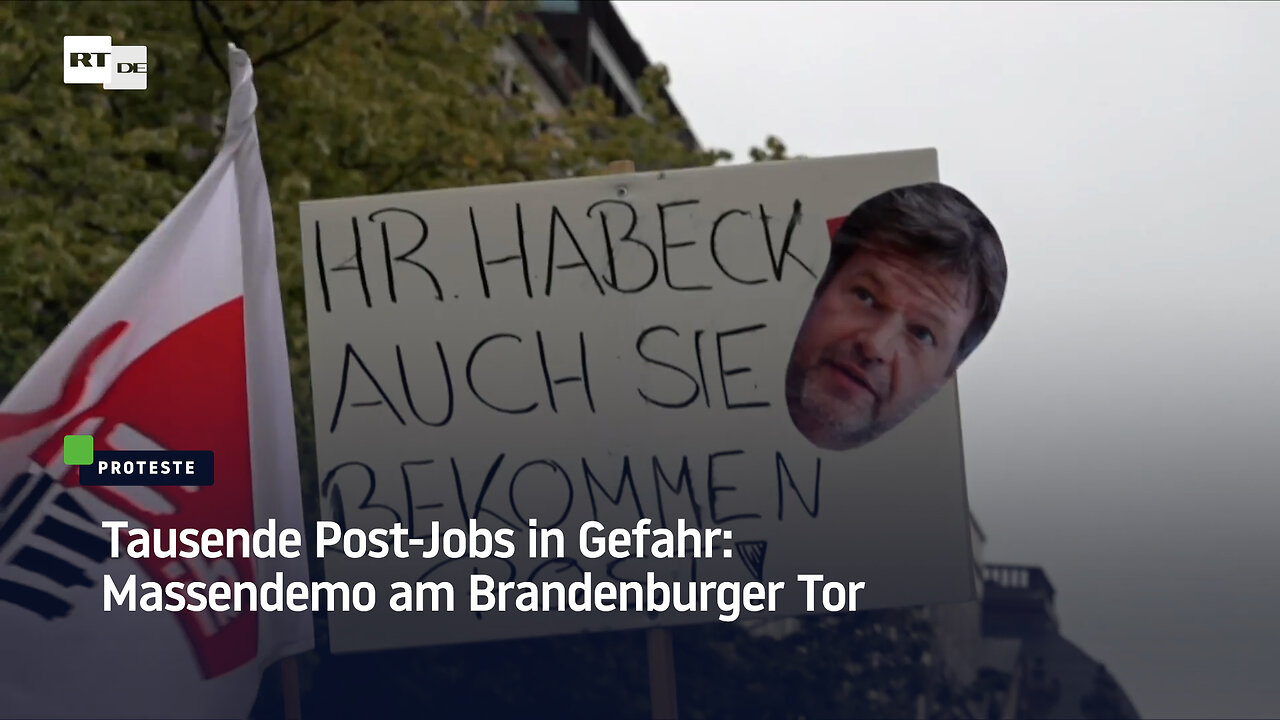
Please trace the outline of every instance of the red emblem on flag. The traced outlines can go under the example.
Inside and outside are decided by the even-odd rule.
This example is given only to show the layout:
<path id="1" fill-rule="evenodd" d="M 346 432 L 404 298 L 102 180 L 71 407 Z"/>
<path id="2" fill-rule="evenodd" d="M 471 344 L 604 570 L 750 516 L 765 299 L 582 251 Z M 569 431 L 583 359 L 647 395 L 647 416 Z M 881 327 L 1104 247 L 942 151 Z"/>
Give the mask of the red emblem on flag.
<path id="1" fill-rule="evenodd" d="M 131 526 L 166 531 L 172 529 L 254 528 L 243 310 L 243 299 L 237 298 L 198 317 L 161 339 L 124 369 L 96 403 L 73 416 L 32 453 L 32 460 L 46 469 L 60 463 L 64 435 L 85 434 L 94 436 L 95 448 L 106 450 L 213 450 L 215 460 L 216 482 L 207 487 L 88 487 L 82 488 L 131 518 Z M 184 610 L 177 614 L 205 678 L 218 677 L 245 664 L 257 655 L 257 623 L 255 613 L 225 614 Z M 0 440 L 35 428 L 69 411 L 82 399 L 95 361 L 131 330 L 124 322 L 112 324 L 85 347 L 69 371 L 57 401 L 40 412 L 0 415 Z M 150 558 L 139 561 L 151 580 L 163 584 L 174 582 L 254 581 L 255 569 L 252 559 L 239 558 L 210 561 L 200 558 Z M 60 479 L 66 487 L 79 487 L 78 466 L 71 466 Z"/>

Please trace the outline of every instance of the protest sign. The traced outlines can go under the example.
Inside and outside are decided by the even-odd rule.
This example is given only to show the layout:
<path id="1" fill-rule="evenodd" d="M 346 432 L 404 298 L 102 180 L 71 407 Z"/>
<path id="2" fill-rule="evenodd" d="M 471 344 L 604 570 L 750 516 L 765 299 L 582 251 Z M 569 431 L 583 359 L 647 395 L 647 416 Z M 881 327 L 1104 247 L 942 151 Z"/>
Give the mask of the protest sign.
<path id="1" fill-rule="evenodd" d="M 407 557 L 376 557 L 331 535 L 324 558 L 327 581 L 372 582 L 385 595 L 394 582 L 451 582 L 458 592 L 454 612 L 407 612 L 381 600 L 372 611 L 330 616 L 330 648 L 341 652 L 712 621 L 723 612 L 520 612 L 473 611 L 467 596 L 473 574 L 501 581 L 646 581 L 786 581 L 769 616 L 806 613 L 805 574 L 861 584 L 856 610 L 963 601 L 974 593 L 957 390 L 949 358 L 967 342 L 981 292 L 939 305 L 930 280 L 870 271 L 870 291 L 843 269 L 817 294 L 836 238 L 860 227 L 844 219 L 863 202 L 896 188 L 924 188 L 898 205 L 910 210 L 931 197 L 954 210 L 956 192 L 937 184 L 936 152 L 918 151 L 585 178 L 315 201 L 301 207 L 322 518 L 344 529 L 404 528 L 420 542 Z M 631 530 L 646 517 L 654 528 L 718 528 L 714 552 L 695 558 L 590 556 L 582 548 L 616 528 Z M 563 530 L 565 549 L 544 548 L 531 527 Z M 490 533 L 511 528 L 514 553 L 500 558 Z M 450 559 L 440 544 L 469 543 L 467 556 Z M 857 323 L 848 312 L 874 318 L 865 338 Z M 943 358 L 932 385 L 929 352 Z"/>

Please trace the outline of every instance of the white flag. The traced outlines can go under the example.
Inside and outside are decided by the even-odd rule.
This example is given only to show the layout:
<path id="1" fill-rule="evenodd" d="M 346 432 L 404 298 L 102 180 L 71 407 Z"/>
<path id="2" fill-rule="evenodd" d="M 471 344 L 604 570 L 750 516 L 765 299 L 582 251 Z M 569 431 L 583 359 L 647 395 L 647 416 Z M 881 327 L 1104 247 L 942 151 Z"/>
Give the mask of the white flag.
<path id="1" fill-rule="evenodd" d="M 0 715 L 27 717 L 246 717 L 266 666 L 282 658 L 314 647 L 311 613 L 249 611 L 237 613 L 104 610 L 104 575 L 122 585 L 131 574 L 142 582 L 268 581 L 283 572 L 285 583 L 309 580 L 305 552 L 296 559 L 113 559 L 103 521 L 119 519 L 150 530 L 220 528 L 303 527 L 292 400 L 269 199 L 254 117 L 257 100 L 251 64 L 244 51 L 230 48 L 231 93 L 224 144 L 203 177 L 67 327 L 0 405 Z M 78 467 L 63 464 L 64 435 L 93 435 L 95 450 L 213 450 L 216 480 L 210 487 L 80 487 Z"/>

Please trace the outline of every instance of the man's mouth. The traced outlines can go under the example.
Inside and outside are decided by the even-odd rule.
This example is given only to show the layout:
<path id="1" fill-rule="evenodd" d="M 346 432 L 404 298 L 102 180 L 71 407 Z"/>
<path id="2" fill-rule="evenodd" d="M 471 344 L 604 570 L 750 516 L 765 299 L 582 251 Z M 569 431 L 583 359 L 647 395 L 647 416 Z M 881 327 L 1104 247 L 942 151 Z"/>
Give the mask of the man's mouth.
<path id="1" fill-rule="evenodd" d="M 879 394 L 873 386 L 865 374 L 855 365 L 839 361 L 829 360 L 825 363 L 839 375 L 847 379 L 851 382 L 863 388 L 879 403 L 880 398 Z"/>

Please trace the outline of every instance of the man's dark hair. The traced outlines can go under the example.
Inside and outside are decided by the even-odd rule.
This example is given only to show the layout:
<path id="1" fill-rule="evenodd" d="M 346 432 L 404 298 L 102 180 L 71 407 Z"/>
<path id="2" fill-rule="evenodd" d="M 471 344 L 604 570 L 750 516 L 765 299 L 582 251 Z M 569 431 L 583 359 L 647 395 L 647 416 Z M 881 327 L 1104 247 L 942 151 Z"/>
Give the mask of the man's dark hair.
<path id="1" fill-rule="evenodd" d="M 890 190 L 866 200 L 850 213 L 833 239 L 829 263 L 815 293 L 820 295 L 847 259 L 860 247 L 872 246 L 902 253 L 942 270 L 966 275 L 974 280 L 979 294 L 976 311 L 959 344 L 954 364 L 962 362 L 984 338 L 994 323 L 1003 299 L 1007 276 L 1007 267 L 1001 242 L 992 223 L 966 196 L 953 188 L 939 183 L 924 183 Z"/>

